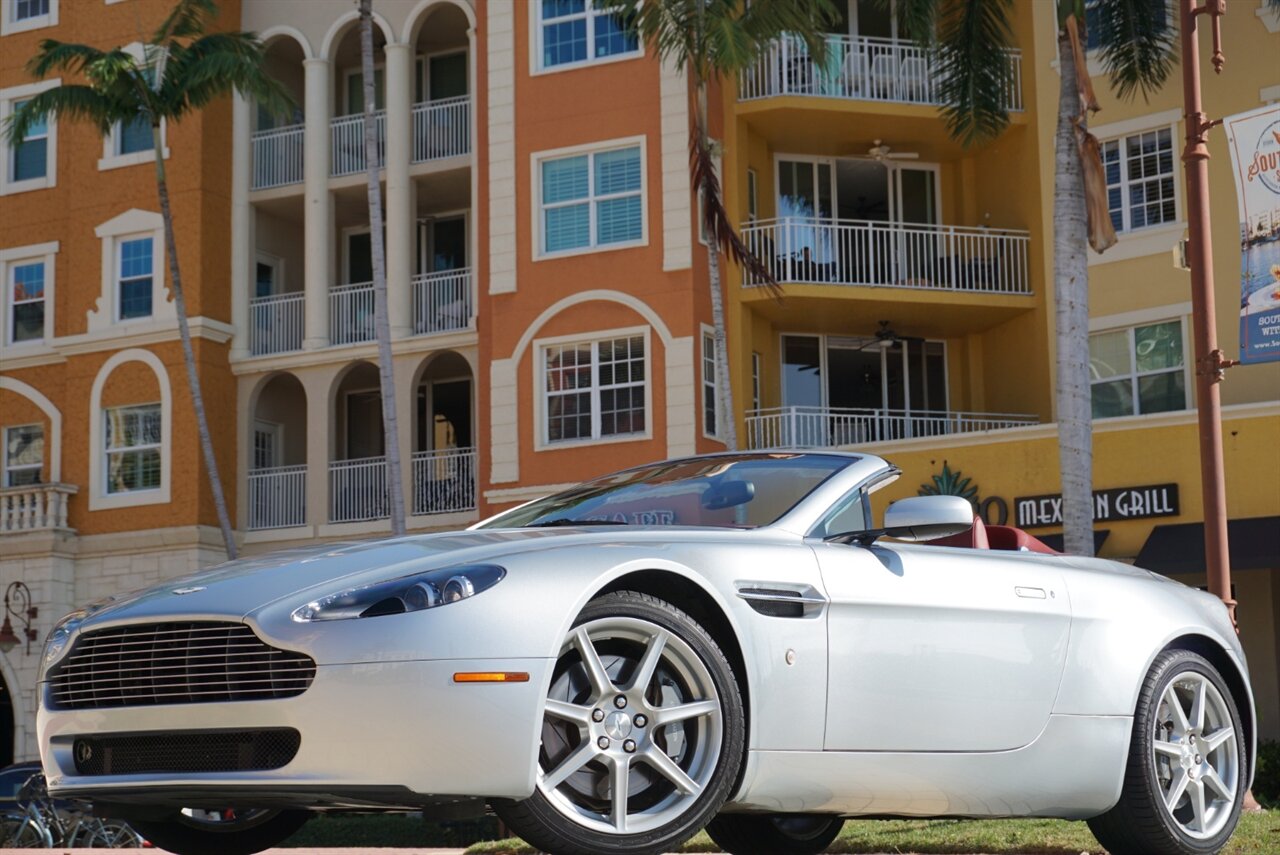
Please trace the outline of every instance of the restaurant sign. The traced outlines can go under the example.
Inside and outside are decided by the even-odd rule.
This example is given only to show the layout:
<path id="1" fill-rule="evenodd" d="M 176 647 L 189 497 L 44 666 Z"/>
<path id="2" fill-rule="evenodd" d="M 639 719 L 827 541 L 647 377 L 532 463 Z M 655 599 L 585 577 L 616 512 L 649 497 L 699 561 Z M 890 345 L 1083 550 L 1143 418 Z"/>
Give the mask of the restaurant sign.
<path id="1" fill-rule="evenodd" d="M 1178 484 L 1168 484 L 1116 488 L 1093 491 L 1094 522 L 1107 522 L 1173 516 L 1180 514 L 1179 505 Z M 1059 494 L 1014 498 L 1018 528 L 1026 528 L 1062 525 L 1062 496 Z"/>

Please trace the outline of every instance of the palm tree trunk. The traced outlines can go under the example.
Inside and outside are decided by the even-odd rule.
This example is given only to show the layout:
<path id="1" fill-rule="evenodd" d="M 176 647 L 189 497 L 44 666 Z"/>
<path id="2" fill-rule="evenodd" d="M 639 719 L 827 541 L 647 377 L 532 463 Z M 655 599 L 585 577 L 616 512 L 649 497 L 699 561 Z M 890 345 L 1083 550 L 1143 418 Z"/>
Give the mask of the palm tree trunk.
<path id="1" fill-rule="evenodd" d="M 181 276 L 164 162 L 160 126 L 154 123 L 152 129 L 158 193 L 163 219 L 167 258 L 184 360 L 203 458 L 209 476 L 211 491 L 227 557 L 234 560 L 238 553 L 208 425 L 189 327 Z"/>
<path id="2" fill-rule="evenodd" d="M 1061 77 L 1058 118 L 1055 139 L 1054 266 L 1057 359 L 1056 396 L 1065 552 L 1093 556 L 1092 450 L 1088 334 L 1087 217 L 1083 173 L 1076 137 L 1076 123 L 1082 112 L 1070 39 L 1063 31 L 1058 40 Z"/>
<path id="3" fill-rule="evenodd" d="M 378 354 L 385 450 L 386 484 L 389 496 L 391 531 L 395 537 L 405 534 L 405 508 L 401 474 L 401 464 L 393 362 L 388 309 L 380 171 L 380 161 L 375 121 L 376 91 L 374 78 L 371 0 L 360 0 L 360 27 L 363 86 L 363 121 L 370 228 L 370 240 L 374 280 L 375 326 Z"/>
<path id="4" fill-rule="evenodd" d="M 707 241 L 708 268 L 713 327 L 716 354 L 714 383 L 716 391 L 716 422 L 717 432 L 728 450 L 732 451 L 738 448 L 735 411 L 730 376 L 727 343 L 727 327 L 725 317 L 718 242 L 712 238 Z M 696 80 L 696 106 L 697 138 L 701 146 L 708 147 L 707 114 L 707 91 L 705 81 Z M 697 189 L 704 199 L 710 198 L 710 189 L 705 187 Z"/>

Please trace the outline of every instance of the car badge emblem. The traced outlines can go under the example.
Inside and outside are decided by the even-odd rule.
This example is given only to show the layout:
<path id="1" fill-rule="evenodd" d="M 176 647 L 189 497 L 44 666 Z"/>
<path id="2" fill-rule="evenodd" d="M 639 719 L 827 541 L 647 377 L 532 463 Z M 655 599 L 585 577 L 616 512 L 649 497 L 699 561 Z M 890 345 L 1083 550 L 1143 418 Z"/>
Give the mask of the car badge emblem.
<path id="1" fill-rule="evenodd" d="M 176 595 L 183 595 L 190 594 L 205 590 L 206 586 L 195 586 L 193 587 L 186 587 L 173 589 L 172 593 Z"/>

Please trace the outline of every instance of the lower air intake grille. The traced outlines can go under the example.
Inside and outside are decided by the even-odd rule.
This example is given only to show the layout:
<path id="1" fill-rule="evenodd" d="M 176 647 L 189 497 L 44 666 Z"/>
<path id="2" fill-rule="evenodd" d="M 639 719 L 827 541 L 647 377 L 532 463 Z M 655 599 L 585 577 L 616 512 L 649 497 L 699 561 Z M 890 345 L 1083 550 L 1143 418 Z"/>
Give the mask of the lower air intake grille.
<path id="1" fill-rule="evenodd" d="M 289 763 L 297 753 L 300 743 L 300 733 L 294 729 L 240 730 L 94 736 L 75 739 L 73 753 L 77 773 L 84 776 L 154 773 L 237 772 L 279 769 Z"/>
<path id="2" fill-rule="evenodd" d="M 274 648 L 260 640 L 248 625 L 228 622 L 178 622 L 119 626 L 88 632 L 78 638 L 69 654 L 50 673 L 50 703 L 56 709 L 83 709 L 275 699 L 299 696 L 309 687 L 317 671 L 314 661 L 302 653 Z"/>

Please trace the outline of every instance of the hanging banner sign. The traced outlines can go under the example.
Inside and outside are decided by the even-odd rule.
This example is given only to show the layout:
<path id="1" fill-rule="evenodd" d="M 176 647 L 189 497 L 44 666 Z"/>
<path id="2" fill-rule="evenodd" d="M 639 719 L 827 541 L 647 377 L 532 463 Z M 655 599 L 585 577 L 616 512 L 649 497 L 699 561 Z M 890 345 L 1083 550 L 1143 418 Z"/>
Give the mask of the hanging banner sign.
<path id="1" fill-rule="evenodd" d="M 1227 118 L 1224 123 L 1228 139 L 1238 197 L 1241 247 L 1240 360 L 1245 363 L 1280 361 L 1280 105 L 1271 105 Z"/>

